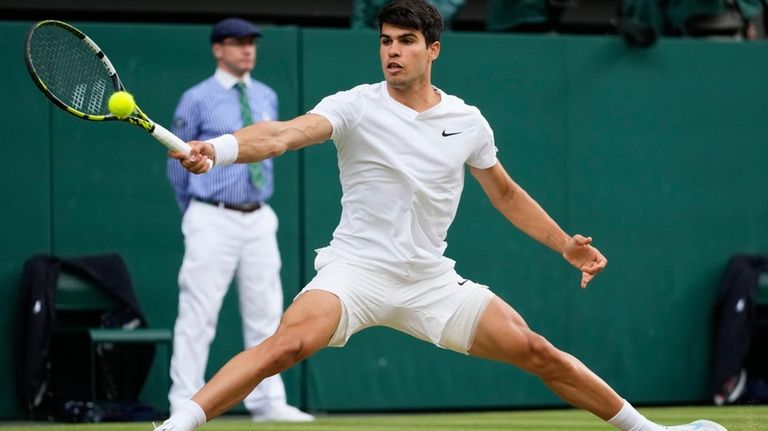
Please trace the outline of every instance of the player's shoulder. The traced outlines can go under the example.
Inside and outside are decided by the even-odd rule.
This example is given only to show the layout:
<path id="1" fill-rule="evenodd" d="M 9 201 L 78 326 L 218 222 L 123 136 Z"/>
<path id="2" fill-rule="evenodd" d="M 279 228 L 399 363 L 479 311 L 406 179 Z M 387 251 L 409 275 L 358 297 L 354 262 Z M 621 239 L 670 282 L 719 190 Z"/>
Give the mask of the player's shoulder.
<path id="1" fill-rule="evenodd" d="M 373 84 L 361 84 L 346 90 L 342 90 L 335 93 L 328 97 L 340 99 L 363 99 L 377 96 L 380 91 L 381 83 L 377 83 Z"/>
<path id="2" fill-rule="evenodd" d="M 483 117 L 481 111 L 476 106 L 468 104 L 461 98 L 457 96 L 450 94 L 446 93 L 441 90 L 439 90 L 443 99 L 444 104 L 450 109 L 458 113 L 462 113 L 468 115 L 474 116 Z"/>
<path id="3" fill-rule="evenodd" d="M 376 83 L 367 83 L 358 85 L 349 90 L 351 91 L 363 94 L 376 94 L 381 91 L 381 87 L 386 84 L 383 82 Z"/>
<path id="4" fill-rule="evenodd" d="M 444 91 L 438 89 L 440 92 L 443 101 L 444 109 L 458 121 L 465 122 L 468 124 L 473 124 L 478 126 L 478 130 L 483 130 L 487 133 L 492 135 L 492 130 L 487 120 L 478 107 L 467 103 L 461 98 L 457 96 L 445 93 Z"/>

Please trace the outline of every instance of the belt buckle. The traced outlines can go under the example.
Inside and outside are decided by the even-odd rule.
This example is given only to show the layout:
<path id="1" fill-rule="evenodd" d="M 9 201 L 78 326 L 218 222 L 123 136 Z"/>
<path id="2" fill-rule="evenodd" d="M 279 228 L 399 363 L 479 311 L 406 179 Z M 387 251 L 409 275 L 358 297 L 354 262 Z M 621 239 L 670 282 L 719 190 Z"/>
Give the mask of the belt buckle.
<path id="1" fill-rule="evenodd" d="M 253 212 L 261 208 L 261 203 L 257 202 L 246 204 L 245 204 L 241 206 L 241 210 L 244 212 Z"/>

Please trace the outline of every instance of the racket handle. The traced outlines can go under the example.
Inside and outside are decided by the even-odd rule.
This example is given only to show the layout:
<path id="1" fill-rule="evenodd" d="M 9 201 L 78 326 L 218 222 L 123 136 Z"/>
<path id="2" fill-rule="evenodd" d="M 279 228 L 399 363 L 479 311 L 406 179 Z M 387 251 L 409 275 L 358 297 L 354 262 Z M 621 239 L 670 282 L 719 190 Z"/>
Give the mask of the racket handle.
<path id="1" fill-rule="evenodd" d="M 168 148 L 175 151 L 181 152 L 188 156 L 192 148 L 185 142 L 159 124 L 154 124 L 154 129 L 151 133 L 151 135 Z M 208 169 L 210 170 L 213 164 L 212 160 L 208 160 Z"/>

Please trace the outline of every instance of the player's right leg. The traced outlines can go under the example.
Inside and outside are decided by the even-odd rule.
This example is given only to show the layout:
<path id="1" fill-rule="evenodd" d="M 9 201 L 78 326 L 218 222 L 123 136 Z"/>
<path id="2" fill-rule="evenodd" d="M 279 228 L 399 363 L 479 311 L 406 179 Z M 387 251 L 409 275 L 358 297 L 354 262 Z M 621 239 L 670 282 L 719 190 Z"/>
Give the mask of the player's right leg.
<path id="1" fill-rule="evenodd" d="M 241 401 L 265 378 L 281 372 L 313 354 L 327 345 L 337 328 L 341 317 L 341 302 L 334 294 L 320 290 L 312 290 L 301 294 L 287 309 L 275 334 L 268 338 L 262 343 L 238 354 L 225 364 L 193 398 L 190 407 L 175 414 L 158 429 L 163 430 L 189 431 L 223 413 Z"/>
<path id="2" fill-rule="evenodd" d="M 276 214 L 268 204 L 260 209 L 241 217 L 243 244 L 240 250 L 240 257 L 237 273 L 237 284 L 240 312 L 243 323 L 244 349 L 250 348 L 259 344 L 275 333 L 279 325 L 283 311 L 283 290 L 280 277 L 281 261 L 277 238 L 278 220 Z M 257 422 L 278 421 L 312 421 L 314 417 L 288 404 L 284 383 L 279 373 L 262 380 L 259 384 L 244 400 L 245 407 L 251 415 L 252 420 Z M 188 399 L 195 393 L 191 393 Z"/>

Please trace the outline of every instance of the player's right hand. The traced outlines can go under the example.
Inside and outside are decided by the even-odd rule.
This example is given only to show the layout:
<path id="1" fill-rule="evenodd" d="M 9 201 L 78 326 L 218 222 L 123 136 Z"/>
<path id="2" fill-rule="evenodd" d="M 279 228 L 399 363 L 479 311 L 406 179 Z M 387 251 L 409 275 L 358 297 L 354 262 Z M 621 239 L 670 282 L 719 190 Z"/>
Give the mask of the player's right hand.
<path id="1" fill-rule="evenodd" d="M 175 159 L 178 159 L 184 168 L 193 173 L 198 174 L 205 173 L 209 171 L 215 156 L 215 150 L 211 144 L 203 141 L 190 141 L 188 143 L 191 148 L 191 152 L 187 155 L 181 152 L 175 151 L 169 151 L 169 156 Z"/>

